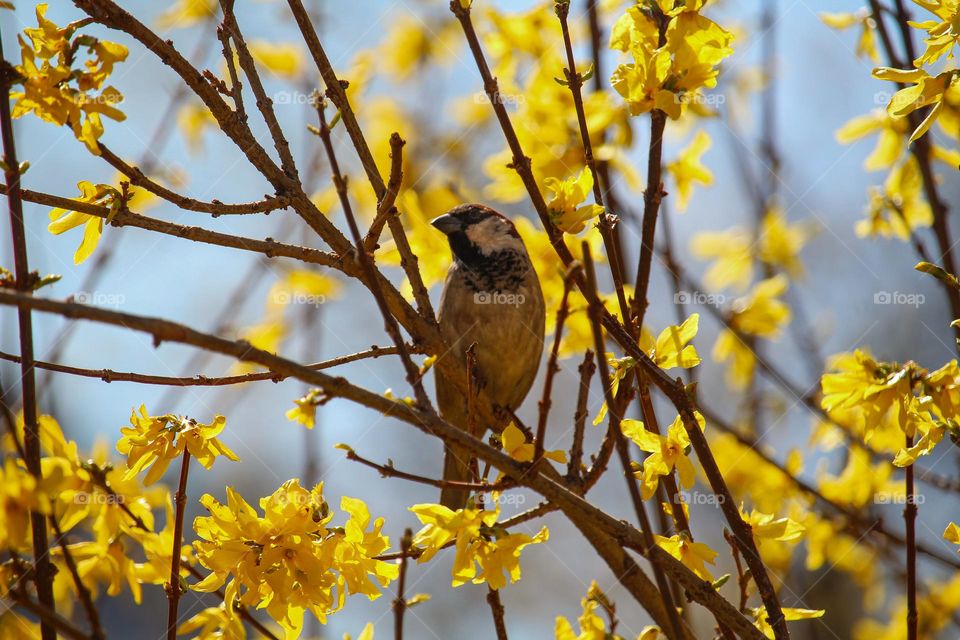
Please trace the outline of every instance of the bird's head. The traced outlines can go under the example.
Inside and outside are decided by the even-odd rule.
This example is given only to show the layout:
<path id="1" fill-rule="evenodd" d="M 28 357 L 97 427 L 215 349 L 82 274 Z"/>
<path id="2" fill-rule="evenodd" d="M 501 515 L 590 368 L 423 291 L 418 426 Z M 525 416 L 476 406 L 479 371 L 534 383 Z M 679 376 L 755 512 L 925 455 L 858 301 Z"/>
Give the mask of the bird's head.
<path id="1" fill-rule="evenodd" d="M 464 204 L 454 208 L 445 214 L 432 220 L 431 224 L 447 236 L 454 256 L 463 262 L 469 264 L 501 252 L 512 251 L 526 254 L 526 250 L 518 232 L 509 219 L 490 208 L 479 204 Z"/>

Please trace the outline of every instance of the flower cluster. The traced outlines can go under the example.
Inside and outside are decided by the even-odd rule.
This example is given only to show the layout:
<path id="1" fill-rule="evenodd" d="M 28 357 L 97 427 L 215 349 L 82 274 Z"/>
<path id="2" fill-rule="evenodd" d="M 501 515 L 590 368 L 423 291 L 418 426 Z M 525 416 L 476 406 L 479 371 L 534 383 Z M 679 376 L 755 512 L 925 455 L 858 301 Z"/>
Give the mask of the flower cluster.
<path id="1" fill-rule="evenodd" d="M 631 61 L 620 65 L 614 72 L 611 80 L 613 87 L 626 101 L 633 116 L 658 109 L 676 120 L 704 89 L 716 87 L 719 63 L 732 53 L 733 35 L 700 13 L 704 2 L 663 1 L 657 2 L 647 0 L 629 8 L 613 27 L 610 42 L 611 48 L 630 54 Z"/>
<path id="2" fill-rule="evenodd" d="M 46 18 L 47 4 L 38 4 L 36 8 L 38 27 L 25 29 L 26 38 L 20 36 L 21 64 L 16 67 L 22 79 L 23 91 L 10 95 L 15 101 L 12 116 L 19 117 L 31 113 L 44 120 L 60 126 L 70 126 L 76 138 L 84 143 L 91 152 L 99 156 L 98 138 L 103 134 L 102 116 L 121 121 L 126 117 L 115 105 L 123 101 L 123 95 L 111 86 L 104 86 L 116 64 L 126 59 L 128 51 L 123 45 L 78 34 L 79 24 L 73 23 L 62 28 Z M 76 54 L 80 48 L 85 48 L 90 57 L 81 66 L 77 65 Z"/>
<path id="3" fill-rule="evenodd" d="M 419 504 L 409 508 L 425 526 L 414 536 L 413 545 L 423 550 L 417 562 L 429 562 L 438 551 L 450 544 L 455 545 L 456 553 L 452 570 L 452 586 L 457 587 L 469 581 L 477 584 L 486 582 L 491 589 L 498 590 L 505 586 L 507 578 L 513 583 L 520 579 L 521 571 L 519 562 L 521 551 L 528 545 L 544 542 L 549 538 L 546 526 L 533 536 L 520 533 L 509 533 L 497 525 L 500 509 L 490 510 L 467 508 L 454 511 L 440 504 Z"/>
<path id="4" fill-rule="evenodd" d="M 349 517 L 341 527 L 332 527 L 333 514 L 324 498 L 321 484 L 310 490 L 301 487 L 298 480 L 288 480 L 271 495 L 260 500 L 261 515 L 232 488 L 227 487 L 227 505 L 207 493 L 199 502 L 211 515 L 195 518 L 194 529 L 200 539 L 193 544 L 199 563 L 212 572 L 203 580 L 193 586 L 194 590 L 208 592 L 224 587 L 227 619 L 236 614 L 232 605 L 241 604 L 263 608 L 285 631 L 288 638 L 297 638 L 303 625 L 305 611 L 311 611 L 321 622 L 343 607 L 347 595 L 362 594 L 373 600 L 381 595 L 380 588 L 385 587 L 399 575 L 397 565 L 376 559 L 390 546 L 389 538 L 381 533 L 384 521 L 381 517 L 372 521 L 365 503 L 343 496 L 340 507 Z"/>

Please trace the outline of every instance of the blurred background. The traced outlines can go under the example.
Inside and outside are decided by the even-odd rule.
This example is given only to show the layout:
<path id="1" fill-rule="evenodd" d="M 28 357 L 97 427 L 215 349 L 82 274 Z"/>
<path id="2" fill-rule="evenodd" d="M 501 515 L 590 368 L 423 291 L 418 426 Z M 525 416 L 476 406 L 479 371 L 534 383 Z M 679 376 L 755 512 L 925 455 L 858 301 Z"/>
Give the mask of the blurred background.
<path id="1" fill-rule="evenodd" d="M 755 211 L 740 165 L 745 161 L 759 180 L 768 180 L 759 148 L 763 91 L 752 91 L 765 59 L 774 63 L 772 120 L 781 161 L 775 182 L 786 218 L 815 225 L 818 232 L 802 252 L 806 275 L 793 281 L 788 299 L 814 339 L 815 355 L 785 334 L 765 352 L 803 393 L 813 392 L 817 382 L 806 362 L 865 345 L 881 359 L 913 360 L 935 369 L 955 356 L 946 301 L 935 281 L 912 270 L 917 256 L 905 241 L 857 238 L 853 227 L 864 217 L 868 188 L 887 177 L 862 168 L 873 141 L 841 146 L 834 134 L 849 119 L 885 105 L 889 90 L 869 75 L 874 64 L 855 55 L 856 33 L 831 30 L 818 18 L 821 11 L 857 11 L 862 4 L 844 0 L 745 0 L 717 3 L 708 15 L 737 35 L 734 54 L 723 63 L 718 90 L 720 117 L 696 121 L 714 140 L 703 160 L 716 176 L 710 188 L 697 188 L 686 212 L 678 216 L 668 197 L 675 250 L 690 274 L 701 280 L 706 265 L 687 250 L 695 233 L 754 225 Z M 252 502 L 291 478 L 323 483 L 332 505 L 344 494 L 365 500 L 396 543 L 405 528 L 419 526 L 408 505 L 438 499 L 431 487 L 380 478 L 374 471 L 347 461 L 332 445 L 343 441 L 368 458 L 426 475 L 440 476 L 441 444 L 400 423 L 340 400 L 322 406 L 311 432 L 283 417 L 306 389 L 296 381 L 252 383 L 241 387 L 173 389 L 41 373 L 42 412 L 51 414 L 82 447 L 115 442 L 133 407 L 144 403 L 152 414 L 179 412 L 205 422 L 218 413 L 228 417 L 224 440 L 243 460 L 191 475 L 188 522 L 200 511 L 195 499 L 207 491 L 222 499 L 225 485 L 234 486 Z M 504 146 L 499 129 L 490 121 L 467 124 L 482 84 L 444 3 L 417 0 L 332 2 L 306 1 L 334 67 L 349 80 L 361 52 L 370 51 L 374 74 L 360 100 L 393 102 L 403 114 L 401 134 L 418 154 L 414 179 L 449 184 L 514 216 L 535 217 L 526 201 L 501 202 L 491 196 L 484 161 Z M 173 320 L 233 338 L 263 323 L 271 287 L 287 275 L 288 263 L 131 229 L 106 228 L 96 254 L 80 266 L 72 263 L 79 232 L 54 236 L 47 231 L 48 207 L 26 205 L 31 268 L 64 276 L 46 296 L 84 296 L 91 304 Z M 175 75 L 127 37 L 95 26 L 90 33 L 128 45 L 131 54 L 110 79 L 124 95 L 125 122 L 107 121 L 103 141 L 116 152 L 198 199 L 243 202 L 261 199 L 270 187 L 216 128 L 206 128 Z M 548 515 L 549 542 L 524 551 L 523 579 L 504 591 L 511 638 L 552 638 L 555 616 L 578 617 L 581 598 L 593 579 L 617 602 L 622 636 L 636 635 L 649 620 L 565 519 Z M 145 335 L 38 314 L 35 326 L 38 358 L 76 366 L 171 375 L 222 375 L 236 370 L 233 362 L 167 343 L 156 349 Z M 263 72 L 308 187 L 322 198 L 330 183 L 318 140 L 305 129 L 315 118 L 305 98 L 319 83 L 284 2 L 238 1 L 237 16 L 248 40 L 295 46 L 301 59 L 297 70 Z M 347 282 L 320 304 L 291 304 L 283 311 L 289 331 L 278 350 L 306 363 L 389 343 L 370 295 Z M 491 637 L 493 633 L 483 585 L 449 589 L 451 553 L 410 572 L 408 593 L 431 593 L 432 600 L 411 610 L 406 625 L 411 638 Z M 31 164 L 24 187 L 74 198 L 78 180 L 118 184 L 114 170 L 88 153 L 69 131 L 27 117 L 16 122 L 19 156 Z M 790 570 L 782 596 L 785 606 L 828 609 L 825 619 L 791 625 L 796 638 L 850 638 L 852 624 L 862 613 L 856 589 L 844 575 L 828 568 L 808 573 L 800 562 Z M 149 216 L 255 238 L 271 237 L 325 249 L 292 213 L 212 218 L 159 203 Z M 122 5 L 175 43 L 197 65 L 220 73 L 223 65 L 213 19 L 184 24 L 161 18 L 175 3 L 129 0 Z M 792 448 L 806 449 L 815 417 L 801 403 L 765 382 L 762 439 L 781 461 Z M 161 637 L 165 607 L 162 589 L 146 589 L 140 608 L 127 595 L 102 601 L 111 638 Z M 732 422 L 739 407 L 709 349 L 720 325 L 707 313 L 701 313 L 699 391 L 702 403 Z M 329 639 L 358 633 L 369 620 L 385 638 L 392 626 L 389 593 L 374 602 L 354 598 L 324 626 L 307 626 L 311 634 Z M 385 358 L 347 365 L 335 371 L 372 390 L 408 393 L 398 362 Z M 573 416 L 579 357 L 563 360 L 551 415 L 558 428 L 555 449 L 569 447 L 562 435 Z M 694 534 L 721 553 L 715 575 L 732 572 L 718 509 L 694 505 Z M 658 330 L 676 322 L 673 287 L 662 264 L 656 262 L 647 322 Z M 955 505 L 931 497 L 920 509 L 919 535 L 924 542 L 952 554 L 940 535 Z M 488 6 L 504 17 L 543 6 L 544 22 L 554 21 L 551 7 L 524 0 L 475 0 L 481 33 L 491 33 Z M 632 518 L 622 480 L 615 470 L 590 494 L 599 506 L 620 517 Z M 16 59 L 16 33 L 35 24 L 32 3 L 20 1 L 15 12 L 0 11 L 6 58 Z M 420 24 L 435 36 L 428 62 L 402 76 L 391 65 L 423 43 L 410 36 Z M 359 108 L 373 146 L 383 146 L 398 120 L 385 110 Z M 649 118 L 632 119 L 634 142 L 625 159 L 645 179 Z M 808 451 L 804 477 L 843 469 L 840 453 Z M 671 160 L 690 141 L 691 126 L 669 122 L 664 157 Z M 337 148 L 359 191 L 366 187 L 342 128 L 335 130 Z M 8 354 L 18 351 L 15 313 L 0 312 L 0 344 Z M 18 366 L 4 362 L 0 374 L 7 403 L 18 404 Z M 583 1 L 573 0 L 578 59 L 587 61 Z M 878 306 L 877 292 L 919 293 L 923 304 Z M 625 217 L 621 231 L 633 266 L 639 243 L 638 221 Z M 71 3 L 56 0 L 47 15 L 60 25 L 82 16 Z M 873 507 L 894 530 L 902 526 L 900 506 Z M 528 424 L 535 421 L 539 381 L 519 414 Z M 642 210 L 642 192 L 623 184 L 619 199 Z M 944 475 L 957 472 L 956 455 L 929 462 Z M 504 517 L 536 505 L 536 496 L 523 494 L 526 504 L 503 504 Z M 946 202 L 956 201 L 958 182 L 952 174 L 942 186 Z M 619 54 L 604 48 L 603 72 L 609 77 Z M 188 592 L 180 608 L 199 609 L 208 601 Z M 603 399 L 595 383 L 589 415 L 595 415 Z M 602 432 L 588 427 L 588 451 L 595 449 Z M 623 6 L 602 12 L 607 30 Z M 12 266 L 10 243 L 4 241 L 2 265 Z M 674 413 L 659 405 L 664 425 Z M 541 526 L 535 521 L 519 528 L 533 533 Z"/>

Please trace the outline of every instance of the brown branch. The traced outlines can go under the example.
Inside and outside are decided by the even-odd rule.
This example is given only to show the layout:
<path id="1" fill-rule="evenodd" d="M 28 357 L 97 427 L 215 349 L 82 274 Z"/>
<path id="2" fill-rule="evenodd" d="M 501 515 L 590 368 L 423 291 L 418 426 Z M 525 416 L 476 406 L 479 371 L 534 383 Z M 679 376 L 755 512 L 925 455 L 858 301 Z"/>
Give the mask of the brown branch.
<path id="1" fill-rule="evenodd" d="M 309 263 L 338 268 L 348 268 L 349 264 L 345 262 L 341 256 L 311 248 L 281 243 L 270 238 L 259 240 L 217 232 L 198 227 L 175 224 L 128 211 L 121 211 L 112 218 L 111 225 L 118 227 L 132 227 L 198 242 L 263 254 L 268 257 L 288 257 Z M 110 209 L 106 207 L 45 193 L 23 189 L 21 193 L 25 201 L 77 211 L 89 215 L 106 218 L 111 214 Z M 8 185 L 0 185 L 0 194 L 7 194 L 9 189 Z"/>
<path id="2" fill-rule="evenodd" d="M 399 565 L 399 573 L 397 585 L 397 594 L 392 604 L 392 608 L 394 613 L 394 640 L 403 640 L 403 623 L 405 611 L 408 607 L 405 595 L 406 577 L 408 566 L 409 555 L 412 544 L 412 529 L 406 529 L 401 540 L 401 554 L 398 559 Z"/>
<path id="3" fill-rule="evenodd" d="M 577 69 L 568 22 L 569 2 L 557 2 L 555 6 L 555 12 L 560 23 L 567 63 L 564 74 L 573 99 L 584 153 L 585 162 L 593 177 L 593 191 L 595 203 L 604 209 L 598 226 L 609 258 L 611 272 L 621 312 L 624 322 L 628 322 L 630 311 L 624 290 L 624 273 L 623 252 L 617 227 L 617 218 L 606 211 L 603 192 L 604 185 L 601 181 L 601 173 L 595 160 L 582 94 L 583 78 Z"/>
<path id="4" fill-rule="evenodd" d="M 692 598 L 723 618 L 725 624 L 743 637 L 762 640 L 764 636 L 712 587 L 659 547 L 649 549 L 639 531 L 607 514 L 540 471 L 527 473 L 528 467 L 479 439 L 443 420 L 435 414 L 356 386 L 341 377 L 330 376 L 255 347 L 244 341 L 233 341 L 197 331 L 184 325 L 160 319 L 26 295 L 18 292 L 0 289 L 0 305 L 21 306 L 66 317 L 109 324 L 150 335 L 154 343 L 177 342 L 257 364 L 321 388 L 331 397 L 344 398 L 416 427 L 422 432 L 468 450 L 511 477 L 522 479 L 522 483 L 558 506 L 598 550 L 612 568 L 629 573 L 618 574 L 621 581 L 661 626 L 669 625 L 668 618 L 654 588 L 639 569 L 623 565 L 629 560 L 623 546 L 649 555 L 650 559 L 677 580 Z M 615 332 L 619 324 L 610 324 Z"/>
<path id="5" fill-rule="evenodd" d="M 88 369 L 40 361 L 34 361 L 35 368 L 77 376 L 98 379 L 108 383 L 117 382 L 131 382 L 145 384 L 181 387 L 198 386 L 226 386 L 258 381 L 282 382 L 287 377 L 270 371 L 219 377 L 211 377 L 200 375 L 179 377 L 163 376 L 129 372 L 120 372 L 108 369 Z M 310 369 L 321 370 L 369 358 L 377 358 L 398 353 L 395 347 L 374 347 L 368 350 L 346 355 L 307 365 Z M 21 363 L 21 358 L 16 355 L 0 352 L 0 360 Z M 407 347 L 415 352 L 413 345 Z"/>
<path id="6" fill-rule="evenodd" d="M 397 193 L 394 189 L 394 175 L 399 174 L 395 187 L 399 190 L 399 182 L 402 178 L 402 172 L 394 167 L 402 167 L 402 149 L 406 142 L 395 131 L 390 137 L 391 153 L 391 176 L 388 188 L 378 205 L 377 216 L 383 211 L 400 257 L 401 266 L 410 283 L 416 304 L 421 317 L 432 321 L 435 317 L 435 313 L 426 287 L 419 268 L 419 259 L 412 249 L 400 219 L 398 212 L 391 202 L 396 200 Z M 362 245 L 366 247 L 370 233 Z"/>
<path id="7" fill-rule="evenodd" d="M 905 496 L 906 502 L 903 512 L 905 524 L 906 550 L 906 573 L 907 609 L 906 618 L 907 640 L 917 640 L 918 636 L 917 577 L 916 558 L 917 554 L 916 537 L 916 524 L 918 508 L 915 497 L 914 476 L 914 470 L 913 465 L 908 465 L 905 470 Z M 914 444 L 914 439 L 912 435 L 905 435 L 905 448 L 910 449 Z"/>
<path id="8" fill-rule="evenodd" d="M 641 235 L 641 242 L 633 301 L 633 323 L 637 331 L 641 330 L 649 302 L 647 298 L 649 286 L 656 231 L 656 226 L 660 203 L 665 194 L 662 182 L 662 161 L 663 139 L 667 115 L 662 110 L 654 109 L 651 113 L 650 143 L 648 153 L 647 182 L 644 194 L 644 204 Z M 655 6 L 653 15 L 658 25 L 659 37 L 659 47 L 665 45 L 668 20 Z"/>
<path id="9" fill-rule="evenodd" d="M 228 32 L 235 45 L 239 63 L 249 83 L 250 88 L 256 100 L 256 105 L 264 120 L 280 159 L 282 168 L 287 177 L 298 182 L 299 177 L 295 161 L 291 152 L 289 144 L 273 108 L 273 102 L 266 92 L 259 75 L 254 58 L 250 52 L 236 19 L 233 9 L 235 0 L 219 0 L 224 15 L 223 26 Z"/>
<path id="10" fill-rule="evenodd" d="M 407 381 L 411 385 L 420 408 L 426 409 L 432 406 L 423 386 L 419 370 L 413 362 L 400 331 L 399 323 L 390 311 L 378 279 L 373 257 L 366 251 L 347 191 L 347 179 L 342 175 L 333 146 L 329 127 L 325 115 L 325 103 L 321 101 L 316 104 L 320 124 L 319 135 L 326 151 L 333 176 L 333 181 L 352 236 L 358 259 L 370 285 L 370 290 L 373 295 L 384 322 L 385 329 L 398 350 L 400 358 L 406 372 Z M 393 153 L 400 154 L 400 147 L 396 147 Z"/>
<path id="11" fill-rule="evenodd" d="M 145 175 L 141 169 L 124 161 L 101 142 L 99 146 L 100 154 L 104 160 L 127 178 L 132 186 L 141 188 L 164 200 L 169 202 L 184 210 L 211 214 L 215 217 L 226 215 L 241 215 L 267 213 L 289 206 L 290 201 L 288 197 L 266 196 L 264 200 L 250 203 L 228 204 L 217 201 L 205 202 L 184 196 L 162 186 Z"/>
<path id="12" fill-rule="evenodd" d="M 593 352 L 587 348 L 584 355 L 584 359 L 577 369 L 580 375 L 578 396 L 574 418 L 574 430 L 570 452 L 567 476 L 568 481 L 578 484 L 582 481 L 583 477 L 582 471 L 583 445 L 587 415 L 591 380 L 596 369 Z"/>
<path id="13" fill-rule="evenodd" d="M 2 139 L 5 181 L 10 187 L 7 197 L 12 239 L 16 287 L 25 297 L 30 295 L 31 283 L 20 180 L 20 166 L 17 158 L 10 106 L 10 85 L 16 74 L 4 57 L 2 38 L 0 36 L 0 62 L 4 65 L 2 78 L 3 94 L 0 104 L 0 132 Z M 24 462 L 30 474 L 40 481 L 42 477 L 32 322 L 30 308 L 20 308 L 18 312 L 18 334 L 21 355 L 21 388 L 24 430 Z M 34 564 L 34 580 L 40 605 L 54 614 L 56 606 L 53 591 L 54 569 L 49 558 L 46 517 L 38 511 L 30 510 Z M 41 619 L 41 635 L 44 640 L 56 640 L 56 630 L 48 620 Z"/>
<path id="14" fill-rule="evenodd" d="M 505 609 L 502 603 L 498 590 L 488 587 L 488 591 L 486 599 L 492 613 L 497 640 L 508 640 L 508 638 L 505 621 Z"/>
<path id="15" fill-rule="evenodd" d="M 484 492 L 501 491 L 510 487 L 511 483 L 490 483 L 483 481 L 475 482 L 455 481 L 431 478 L 426 476 L 405 472 L 395 468 L 391 462 L 381 464 L 363 457 L 351 449 L 345 451 L 346 459 L 374 469 L 383 477 L 402 479 L 439 488 L 448 488 Z"/>
<path id="16" fill-rule="evenodd" d="M 384 195 L 378 204 L 376 214 L 364 239 L 364 244 L 368 252 L 372 252 L 377 248 L 382 229 L 388 218 L 395 210 L 394 206 L 403 180 L 403 169 L 402 156 L 399 151 L 405 143 L 395 131 L 390 140 L 391 146 L 391 166 L 388 181 Z M 392 152 L 395 146 L 399 152 Z"/>
<path id="17" fill-rule="evenodd" d="M 55 515 L 50 515 L 48 519 L 51 527 L 56 535 L 56 541 L 63 555 L 65 564 L 71 576 L 82 606 L 90 624 L 91 630 L 91 639 L 96 640 L 103 640 L 105 636 L 99 614 L 90 591 L 83 582 L 79 574 L 78 568 L 61 529 Z"/>
<path id="18" fill-rule="evenodd" d="M 179 601 L 182 594 L 180 570 L 181 551 L 187 494 L 186 494 L 190 461 L 190 449 L 184 448 L 182 459 L 178 488 L 174 497 L 176 509 L 171 556 L 170 581 L 166 588 L 168 600 L 167 640 L 176 640 L 177 630 Z"/>
<path id="19" fill-rule="evenodd" d="M 579 265 L 575 265 L 572 270 L 568 272 L 564 279 L 564 288 L 560 305 L 557 311 L 553 344 L 548 361 L 545 377 L 542 396 L 539 405 L 538 422 L 535 440 L 534 454 L 532 459 L 535 464 L 539 461 L 544 452 L 544 442 L 551 403 L 554 378 L 560 370 L 558 363 L 560 346 L 565 322 L 569 313 L 569 296 L 573 285 L 572 278 L 576 269 L 580 269 Z"/>
<path id="20" fill-rule="evenodd" d="M 599 355 L 597 359 L 600 379 L 608 409 L 609 431 L 613 436 L 634 510 L 639 523 L 646 549 L 645 556 L 655 545 L 651 525 L 643 503 L 639 488 L 632 472 L 626 440 L 621 430 L 620 408 L 611 390 L 609 368 L 605 357 Z M 582 247 L 587 282 L 590 293 L 588 299 L 590 320 L 594 336 L 595 350 L 596 354 L 606 354 L 599 313 L 600 302 L 596 287 L 596 275 L 588 242 L 584 241 Z M 660 567 L 655 564 L 653 568 L 656 582 L 671 622 L 671 638 L 683 638 L 683 624 L 675 606 L 669 585 Z"/>

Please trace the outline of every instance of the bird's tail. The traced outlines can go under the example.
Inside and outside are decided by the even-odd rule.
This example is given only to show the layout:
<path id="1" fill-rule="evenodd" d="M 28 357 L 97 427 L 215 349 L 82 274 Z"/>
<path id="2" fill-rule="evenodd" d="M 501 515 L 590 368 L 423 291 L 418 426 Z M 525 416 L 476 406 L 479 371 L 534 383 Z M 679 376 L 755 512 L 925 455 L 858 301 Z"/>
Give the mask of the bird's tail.
<path id="1" fill-rule="evenodd" d="M 470 454 L 463 450 L 445 445 L 444 459 L 443 480 L 448 481 L 467 482 L 471 481 Z M 465 489 L 445 487 L 441 489 L 440 503 L 453 510 L 465 508 L 470 491 Z"/>

